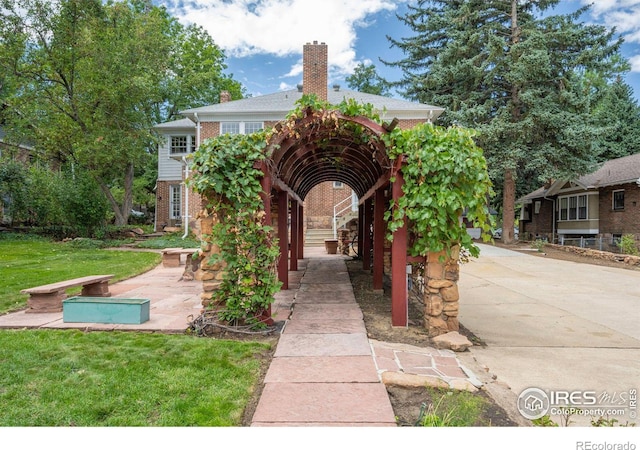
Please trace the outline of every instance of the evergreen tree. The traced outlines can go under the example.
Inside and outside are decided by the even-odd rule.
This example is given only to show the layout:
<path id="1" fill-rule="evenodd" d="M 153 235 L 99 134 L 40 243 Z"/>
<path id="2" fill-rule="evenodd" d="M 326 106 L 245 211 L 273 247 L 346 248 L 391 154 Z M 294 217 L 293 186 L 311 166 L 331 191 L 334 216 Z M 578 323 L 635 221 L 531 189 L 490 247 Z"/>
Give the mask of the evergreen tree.
<path id="1" fill-rule="evenodd" d="M 606 87 L 603 95 L 594 109 L 594 119 L 601 127 L 601 132 L 595 141 L 598 151 L 598 160 L 602 162 L 613 159 L 633 154 L 640 153 L 640 107 L 634 98 L 632 88 L 619 77 L 615 81 Z"/>
<path id="2" fill-rule="evenodd" d="M 604 80 L 609 80 L 626 68 L 619 58 L 620 40 L 614 40 L 614 31 L 600 26 L 580 23 L 579 16 L 588 9 L 583 8 L 571 14 L 542 17 L 541 13 L 559 2 L 555 0 L 522 1 L 512 0 L 420 0 L 400 19 L 414 32 L 413 36 L 399 40 L 388 37 L 392 44 L 403 51 L 405 58 L 399 61 L 384 63 L 403 69 L 403 79 L 396 83 L 408 99 L 443 106 L 446 110 L 443 119 L 447 125 L 458 124 L 479 130 L 478 143 L 485 151 L 492 179 L 497 186 L 495 190 L 502 193 L 502 203 L 495 206 L 503 210 L 503 242 L 513 242 L 515 213 L 516 183 L 518 177 L 528 177 L 526 185 L 530 185 L 532 175 L 540 182 L 582 174 L 592 169 L 597 157 L 597 148 L 592 144 L 598 132 L 591 115 L 598 92 L 587 81 L 586 72 L 596 73 Z"/>

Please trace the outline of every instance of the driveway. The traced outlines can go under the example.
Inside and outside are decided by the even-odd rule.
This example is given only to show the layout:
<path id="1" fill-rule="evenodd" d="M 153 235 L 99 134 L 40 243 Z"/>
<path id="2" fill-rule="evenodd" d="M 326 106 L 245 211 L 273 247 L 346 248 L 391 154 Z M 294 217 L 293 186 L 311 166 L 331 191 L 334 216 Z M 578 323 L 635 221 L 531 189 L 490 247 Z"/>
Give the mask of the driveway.
<path id="1" fill-rule="evenodd" d="M 557 401 L 554 406 L 572 406 L 597 413 L 596 405 L 608 409 L 624 409 L 620 422 L 640 423 L 629 399 L 640 387 L 640 272 L 550 259 L 545 259 L 480 243 L 481 256 L 462 266 L 459 284 L 460 294 L 460 322 L 486 343 L 486 347 L 473 347 L 472 356 L 500 381 L 507 384 L 516 397 L 525 389 L 536 387 L 548 394 L 568 392 L 573 393 L 575 401 Z M 590 425 L 591 417 L 577 414 L 570 418 L 574 425 Z M 558 414 L 551 417 L 560 421 Z"/>

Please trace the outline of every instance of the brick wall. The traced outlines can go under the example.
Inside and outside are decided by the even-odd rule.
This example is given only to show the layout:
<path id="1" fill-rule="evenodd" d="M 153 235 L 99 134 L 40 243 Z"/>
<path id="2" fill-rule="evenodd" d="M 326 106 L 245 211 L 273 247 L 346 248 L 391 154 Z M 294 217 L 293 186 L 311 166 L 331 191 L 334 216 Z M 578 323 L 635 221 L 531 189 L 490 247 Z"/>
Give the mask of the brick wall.
<path id="1" fill-rule="evenodd" d="M 206 139 L 209 138 L 218 136 L 220 133 L 220 122 L 201 122 L 200 131 L 200 143 Z"/>
<path id="2" fill-rule="evenodd" d="M 324 182 L 311 189 L 304 202 L 304 224 L 306 228 L 332 229 L 333 208 L 336 204 L 352 195 L 352 189 L 346 185 L 341 188 L 333 188 L 333 182 Z M 347 202 L 340 206 L 347 207 Z"/>
<path id="3" fill-rule="evenodd" d="M 519 235 L 521 240 L 535 240 L 537 237 L 551 240 L 553 231 L 553 214 L 554 202 L 548 200 L 540 199 L 535 201 L 531 204 L 526 206 L 529 210 L 530 221 L 521 221 L 519 229 Z M 538 214 L 535 214 L 535 202 L 540 201 L 540 209 Z"/>
<path id="4" fill-rule="evenodd" d="M 599 229 L 601 234 L 605 237 L 609 237 L 614 234 L 635 234 L 636 238 L 640 238 L 640 188 L 634 183 L 629 183 L 624 185 L 604 188 L 600 190 L 599 199 Z M 613 211 L 613 191 L 624 189 L 624 210 L 618 211 Z"/>

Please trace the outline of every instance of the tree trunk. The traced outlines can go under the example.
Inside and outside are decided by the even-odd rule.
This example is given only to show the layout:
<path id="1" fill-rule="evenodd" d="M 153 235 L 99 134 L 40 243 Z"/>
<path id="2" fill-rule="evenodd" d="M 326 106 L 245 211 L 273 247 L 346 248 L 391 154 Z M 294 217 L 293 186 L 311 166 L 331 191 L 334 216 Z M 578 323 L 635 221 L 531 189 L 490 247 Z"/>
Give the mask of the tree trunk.
<path id="1" fill-rule="evenodd" d="M 514 229 L 515 207 L 515 182 L 512 169 L 506 169 L 504 173 L 503 196 L 503 213 L 502 236 L 502 242 L 506 244 L 510 244 L 514 242 Z"/>
<path id="2" fill-rule="evenodd" d="M 514 243 L 515 200 L 515 193 L 516 189 L 514 175 L 515 168 L 507 168 L 504 173 L 503 196 L 503 213 L 502 236 L 502 242 L 506 244 Z M 515 44 L 519 43 L 520 33 L 517 18 L 517 0 L 511 0 L 511 50 Z M 512 122 L 517 124 L 520 120 L 520 104 L 519 95 L 520 87 L 515 84 L 511 87 L 512 117 Z"/>
<path id="3" fill-rule="evenodd" d="M 105 195 L 115 215 L 115 226 L 122 226 L 127 225 L 133 203 L 133 190 L 134 168 L 133 164 L 129 164 L 126 170 L 124 181 L 124 195 L 123 204 L 119 205 L 107 185 L 101 180 L 97 180 L 102 191 Z"/>

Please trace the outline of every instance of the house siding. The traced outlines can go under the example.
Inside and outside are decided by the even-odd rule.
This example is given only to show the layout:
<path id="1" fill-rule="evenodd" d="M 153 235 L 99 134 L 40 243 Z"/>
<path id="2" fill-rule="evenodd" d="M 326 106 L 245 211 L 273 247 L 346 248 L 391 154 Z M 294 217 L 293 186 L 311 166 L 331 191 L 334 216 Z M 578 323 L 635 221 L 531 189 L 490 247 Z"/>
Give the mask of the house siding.
<path id="1" fill-rule="evenodd" d="M 166 135 L 163 143 L 159 146 L 158 153 L 158 180 L 165 180 L 170 181 L 181 180 L 183 176 L 183 166 L 181 162 L 170 158 L 170 135 Z"/>

